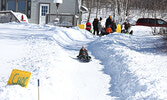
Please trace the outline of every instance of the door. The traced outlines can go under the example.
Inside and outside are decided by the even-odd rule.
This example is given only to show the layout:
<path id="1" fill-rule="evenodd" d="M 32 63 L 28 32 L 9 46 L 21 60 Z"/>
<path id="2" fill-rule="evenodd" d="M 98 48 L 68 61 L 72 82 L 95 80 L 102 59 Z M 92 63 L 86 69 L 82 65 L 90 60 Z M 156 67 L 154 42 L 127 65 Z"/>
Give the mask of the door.
<path id="1" fill-rule="evenodd" d="M 49 4 L 40 4 L 40 11 L 39 20 L 39 24 L 45 24 L 46 14 L 50 13 L 49 12 Z"/>

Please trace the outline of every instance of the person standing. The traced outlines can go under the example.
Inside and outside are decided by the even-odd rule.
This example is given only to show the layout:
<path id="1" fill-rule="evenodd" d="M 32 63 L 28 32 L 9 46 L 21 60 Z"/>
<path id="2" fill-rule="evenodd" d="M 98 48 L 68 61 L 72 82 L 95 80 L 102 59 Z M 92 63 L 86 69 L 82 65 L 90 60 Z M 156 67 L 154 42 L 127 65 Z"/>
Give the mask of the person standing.
<path id="1" fill-rule="evenodd" d="M 102 27 L 102 18 L 100 16 L 100 19 L 98 23 L 98 28 L 101 35 Z"/>
<path id="2" fill-rule="evenodd" d="M 94 32 L 93 31 L 94 36 L 96 32 L 98 36 L 99 34 L 98 23 L 99 23 L 98 18 L 95 18 L 93 22 L 93 26 Z"/>
<path id="3" fill-rule="evenodd" d="M 117 28 L 115 21 L 113 19 L 111 26 L 113 32 L 116 32 L 116 28 Z"/>
<path id="4" fill-rule="evenodd" d="M 113 17 L 109 16 L 106 21 L 106 29 L 109 27 L 111 27 L 113 33 L 114 32 L 116 31 L 116 24 L 114 20 L 112 22 L 112 18 Z"/>
<path id="5" fill-rule="evenodd" d="M 109 16 L 106 20 L 105 27 L 106 28 L 110 26 L 111 28 L 112 24 L 112 19 L 111 18 L 113 17 Z"/>

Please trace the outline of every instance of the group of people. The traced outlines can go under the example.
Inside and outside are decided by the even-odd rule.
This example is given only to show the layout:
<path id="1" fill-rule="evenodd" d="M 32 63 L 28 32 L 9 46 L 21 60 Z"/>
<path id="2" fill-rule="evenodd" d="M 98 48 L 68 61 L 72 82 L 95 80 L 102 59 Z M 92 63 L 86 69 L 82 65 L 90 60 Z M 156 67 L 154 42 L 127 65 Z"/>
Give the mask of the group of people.
<path id="1" fill-rule="evenodd" d="M 100 16 L 100 20 L 97 18 L 94 19 L 93 24 L 93 29 L 94 29 L 93 33 L 95 36 L 95 34 L 99 35 L 99 31 L 100 33 L 102 29 L 102 23 L 101 25 L 102 18 Z"/>
<path id="2" fill-rule="evenodd" d="M 111 16 L 110 16 L 106 19 L 105 26 L 104 28 L 101 23 L 103 22 L 101 22 L 102 20 L 101 16 L 99 20 L 97 19 L 99 18 L 95 18 L 92 24 L 93 24 L 93 30 L 94 28 L 93 34 L 96 35 L 106 35 L 110 33 L 115 32 L 117 31 L 117 33 L 120 26 L 121 30 L 121 31 L 118 32 L 124 33 L 128 32 L 130 27 L 130 22 L 129 24 L 128 20 L 125 20 L 125 21 L 122 25 L 118 24 L 120 25 L 115 25 L 117 24 L 113 21 Z M 89 56 L 87 51 L 83 45 L 79 52 L 79 56 L 78 54 L 77 58 L 84 62 L 89 62 L 91 59 L 91 57 Z M 86 30 L 90 31 L 91 33 L 91 24 L 92 23 L 88 22 L 86 24 Z M 128 34 L 132 34 L 133 31 L 132 31 Z"/>
<path id="3" fill-rule="evenodd" d="M 117 25 L 116 24 L 114 20 L 112 20 L 112 16 L 110 16 L 106 19 L 105 26 L 102 26 L 102 20 L 101 16 L 100 19 L 96 18 L 94 20 L 92 24 L 93 24 L 93 32 L 92 33 L 95 35 L 99 35 L 97 36 L 102 35 L 106 35 L 110 33 L 116 32 Z M 130 25 L 128 21 L 124 21 L 126 22 L 122 24 L 123 30 L 122 28 L 123 32 L 125 31 L 126 33 L 130 27 Z M 91 32 L 91 24 L 92 23 L 88 22 L 86 24 L 86 30 L 90 31 Z"/>

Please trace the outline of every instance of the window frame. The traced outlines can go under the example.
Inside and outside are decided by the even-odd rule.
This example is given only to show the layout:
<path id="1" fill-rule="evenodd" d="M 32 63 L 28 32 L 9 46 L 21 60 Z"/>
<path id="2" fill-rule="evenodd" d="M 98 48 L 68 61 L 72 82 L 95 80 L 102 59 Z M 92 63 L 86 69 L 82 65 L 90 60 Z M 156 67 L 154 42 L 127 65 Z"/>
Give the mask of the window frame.
<path id="1" fill-rule="evenodd" d="M 7 10 L 9 10 L 9 1 L 15 1 L 15 10 L 14 11 L 18 11 L 16 10 L 17 9 L 17 6 L 16 5 L 17 5 L 16 2 L 17 2 L 17 0 L 7 0 Z M 12 11 L 13 11 L 13 10 Z"/>
<path id="2" fill-rule="evenodd" d="M 24 2 L 25 6 L 24 8 L 23 6 L 24 10 L 24 14 L 28 13 L 27 12 L 27 5 L 26 7 L 27 3 L 27 0 L 17 0 L 17 11 L 23 13 L 22 10 L 19 10 L 19 2 L 22 2 L 20 1 Z"/>
<path id="3" fill-rule="evenodd" d="M 15 10 L 16 12 L 20 12 L 26 14 L 27 16 L 27 4 L 28 0 L 7 0 L 6 4 L 7 6 L 6 5 L 7 10 L 9 10 L 8 7 L 9 6 L 8 3 L 10 1 L 15 1 L 16 2 L 15 5 Z M 25 10 L 26 11 L 22 12 L 17 9 L 19 8 L 18 5 L 19 7 L 18 2 L 20 1 L 25 1 Z"/>

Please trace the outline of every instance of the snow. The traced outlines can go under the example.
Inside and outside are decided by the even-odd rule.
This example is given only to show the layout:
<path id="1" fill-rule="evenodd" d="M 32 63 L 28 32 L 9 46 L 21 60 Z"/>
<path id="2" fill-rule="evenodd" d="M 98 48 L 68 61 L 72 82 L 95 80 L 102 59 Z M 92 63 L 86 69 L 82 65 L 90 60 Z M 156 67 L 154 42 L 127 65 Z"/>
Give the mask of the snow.
<path id="1" fill-rule="evenodd" d="M 145 26 L 132 26 L 130 30 L 133 30 L 134 34 L 134 35 L 143 36 L 149 36 L 153 34 L 152 31 L 153 33 L 153 29 L 151 27 Z"/>
<path id="2" fill-rule="evenodd" d="M 18 12 L 12 12 L 17 18 L 20 22 L 24 22 L 28 23 L 28 19 L 26 15 L 22 13 Z M 23 19 L 22 19 L 22 17 L 23 15 Z M 23 20 L 24 20 L 25 21 L 21 21 Z"/>
<path id="3" fill-rule="evenodd" d="M 8 11 L 0 11 L 0 23 L 4 23 L 13 22 L 18 22 L 18 21 L 22 23 L 28 23 L 28 19 L 26 15 L 22 13 L 18 12 L 14 12 L 10 10 L 6 10 Z"/>
<path id="4" fill-rule="evenodd" d="M 95 58 L 100 60 L 104 66 L 104 67 L 103 71 L 107 74 L 111 76 L 111 82 L 110 80 L 111 88 L 110 86 L 111 95 L 114 96 L 118 97 L 122 100 L 137 100 L 144 99 L 148 100 L 157 99 L 155 100 L 163 99 L 163 100 L 167 99 L 166 94 L 167 96 L 167 89 L 165 84 L 167 81 L 166 79 L 167 75 L 163 73 L 166 72 L 167 68 L 166 70 L 167 56 L 165 55 L 161 55 L 160 51 L 156 49 L 157 47 L 153 44 L 156 43 L 160 43 L 160 38 L 155 36 L 149 36 L 151 35 L 143 36 L 137 35 L 131 36 L 124 34 L 119 34 L 115 33 L 98 39 L 89 44 L 89 48 L 92 51 Z M 133 33 L 136 34 L 138 33 Z"/>
<path id="5" fill-rule="evenodd" d="M 130 35 L 118 33 L 114 33 L 106 36 L 100 37 L 94 36 L 90 33 L 84 30 L 80 30 L 78 27 L 70 28 L 65 28 L 46 25 L 39 25 L 24 23 L 9 23 L 7 24 L 0 24 L 0 85 L 0 100 L 34 100 L 38 99 L 37 79 L 40 79 L 40 99 L 43 100 L 116 100 L 163 100 L 167 99 L 167 76 L 166 72 L 167 56 L 164 50 L 167 45 L 160 36 L 152 36 L 150 27 L 137 26 L 133 26 L 134 35 Z M 27 88 L 15 85 L 6 85 L 12 70 L 13 69 L 18 69 L 32 72 L 32 76 Z M 82 45 L 84 45 L 88 50 L 89 55 L 92 57 L 92 61 L 88 63 L 84 63 L 77 60 L 76 58 Z"/>
<path id="6" fill-rule="evenodd" d="M 22 100 L 24 97 L 24 100 L 33 100 L 37 99 L 37 79 L 40 79 L 41 85 L 41 100 L 51 99 L 68 100 L 90 100 L 95 99 L 99 100 L 103 99 L 108 99 L 112 98 L 108 95 L 109 91 L 109 84 L 110 76 L 106 75 L 101 71 L 103 67 L 97 59 L 92 62 L 88 63 L 83 63 L 79 62 L 76 58 L 79 52 L 78 52 L 82 45 L 86 45 L 87 42 L 92 41 L 94 36 L 87 32 L 83 30 L 80 31 L 76 28 L 73 29 L 69 28 L 65 28 L 53 27 L 45 25 L 41 25 L 25 24 L 9 23 L 11 24 L 0 24 L 1 29 L 0 34 L 1 38 L 0 39 L 0 45 L 2 49 L 0 49 L 0 53 L 2 54 L 0 58 L 0 69 L 1 73 L 0 82 L 1 83 L 0 90 L 0 96 L 1 100 Z M 28 88 L 26 89 L 19 86 L 8 86 L 6 85 L 11 72 L 14 68 L 27 71 L 32 72 L 32 76 L 28 85 Z"/>

